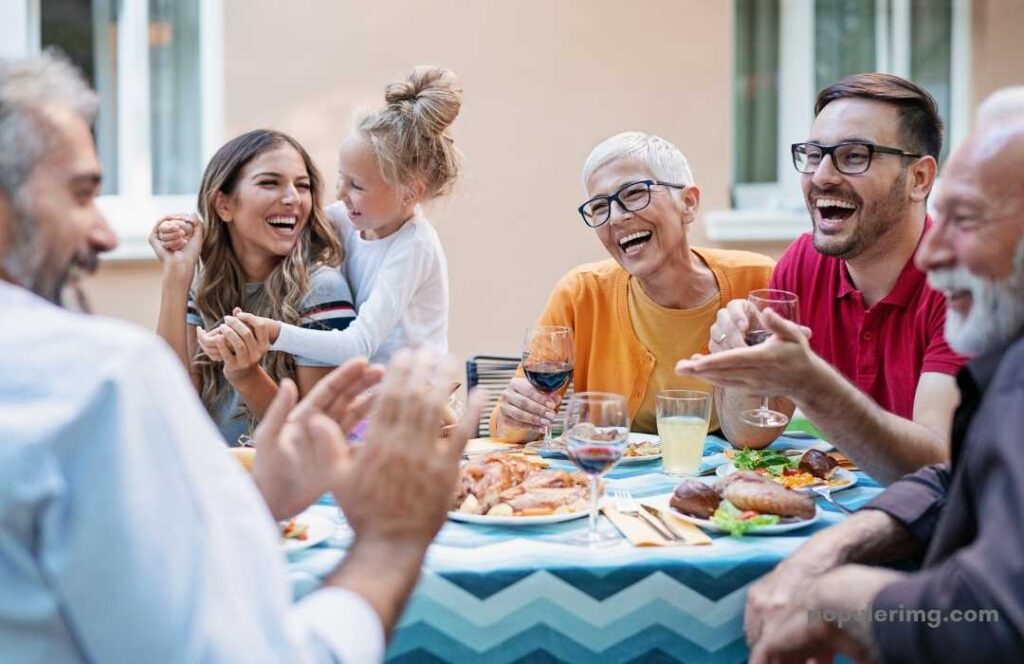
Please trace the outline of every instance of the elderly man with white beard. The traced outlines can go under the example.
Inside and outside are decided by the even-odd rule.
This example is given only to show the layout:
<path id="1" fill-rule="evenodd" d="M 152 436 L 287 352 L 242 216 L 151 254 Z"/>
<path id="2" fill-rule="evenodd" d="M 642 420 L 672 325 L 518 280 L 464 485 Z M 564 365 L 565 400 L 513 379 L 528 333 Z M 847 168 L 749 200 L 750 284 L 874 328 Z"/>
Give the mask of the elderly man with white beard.
<path id="1" fill-rule="evenodd" d="M 925 237 L 915 259 L 933 287 L 945 293 L 949 305 L 945 334 L 951 348 L 975 358 L 956 376 L 962 399 L 953 420 L 951 460 L 946 464 L 929 466 L 901 479 L 844 523 L 816 535 L 749 591 L 745 627 L 754 650 L 750 662 L 829 661 L 839 652 L 860 661 L 1024 661 L 1024 447 L 1024 191 L 1019 184 L 1024 173 L 1024 123 L 1008 127 L 983 127 L 950 157 L 938 189 L 936 222 Z M 919 570 L 911 573 L 869 566 L 911 558 L 923 560 Z"/>

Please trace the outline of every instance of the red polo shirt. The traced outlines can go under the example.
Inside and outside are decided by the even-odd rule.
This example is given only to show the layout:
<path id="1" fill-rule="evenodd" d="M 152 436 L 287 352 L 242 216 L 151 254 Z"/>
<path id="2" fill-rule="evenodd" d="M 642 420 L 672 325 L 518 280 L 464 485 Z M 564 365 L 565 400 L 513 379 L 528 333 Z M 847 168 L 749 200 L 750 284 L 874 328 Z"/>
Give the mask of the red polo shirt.
<path id="1" fill-rule="evenodd" d="M 913 257 L 906 264 L 889 294 L 870 308 L 866 307 L 861 292 L 852 284 L 844 260 L 818 253 L 814 248 L 811 233 L 806 233 L 793 243 L 777 263 L 770 286 L 799 294 L 801 323 L 812 329 L 811 348 L 885 409 L 904 418 L 912 419 L 914 399 L 920 376 L 926 371 L 954 375 L 966 361 L 948 347 L 944 338 L 945 297 L 928 286 L 925 274 L 914 266 Z"/>

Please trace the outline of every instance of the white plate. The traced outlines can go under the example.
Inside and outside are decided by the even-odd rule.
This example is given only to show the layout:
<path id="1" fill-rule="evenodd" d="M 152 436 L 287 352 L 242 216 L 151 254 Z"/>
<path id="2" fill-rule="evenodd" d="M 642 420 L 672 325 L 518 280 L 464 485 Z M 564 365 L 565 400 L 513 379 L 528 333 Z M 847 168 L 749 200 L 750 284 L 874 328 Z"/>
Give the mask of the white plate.
<path id="1" fill-rule="evenodd" d="M 844 490 L 853 486 L 857 483 L 858 479 L 856 475 L 847 469 L 837 467 L 834 471 L 832 479 L 827 482 L 832 492 Z M 733 463 L 727 463 L 720 466 L 716 469 L 716 475 L 721 478 L 738 471 Z M 812 487 L 806 487 L 793 490 L 803 493 L 813 494 Z"/>
<path id="2" fill-rule="evenodd" d="M 588 509 L 574 512 L 536 516 L 491 516 L 475 514 L 469 514 L 456 511 L 448 511 L 448 518 L 455 521 L 474 524 L 506 526 L 526 526 L 558 523 L 586 517 L 589 513 Z"/>
<path id="3" fill-rule="evenodd" d="M 662 454 L 659 450 L 659 453 L 651 455 L 632 457 L 623 456 L 615 465 L 633 464 L 657 460 L 662 458 Z M 658 435 L 633 432 L 630 432 L 627 443 L 637 444 L 645 442 L 656 442 L 660 440 Z M 563 447 L 551 452 L 545 452 L 541 456 L 550 457 L 569 458 Z"/>
<path id="4" fill-rule="evenodd" d="M 786 532 L 803 528 L 816 522 L 820 517 L 821 513 L 821 509 L 816 506 L 814 518 L 793 522 L 774 525 L 755 527 L 745 533 L 747 535 L 768 535 L 781 534 Z M 682 519 L 705 529 L 717 532 L 728 533 L 729 531 L 720 527 L 709 519 L 702 519 L 684 514 L 670 507 L 670 511 L 676 516 Z"/>
<path id="5" fill-rule="evenodd" d="M 659 450 L 657 454 L 642 456 L 629 457 L 623 456 L 620 460 L 617 465 L 622 465 L 646 462 L 663 458 L 660 449 L 660 442 L 658 446 Z M 637 444 L 648 442 L 659 442 L 659 435 L 631 432 L 629 433 L 628 443 Z"/>
<path id="6" fill-rule="evenodd" d="M 338 524 L 322 516 L 310 513 L 303 513 L 295 517 L 295 521 L 308 527 L 305 539 L 287 539 L 281 538 L 280 543 L 281 549 L 287 553 L 299 551 L 316 545 L 326 540 L 336 531 Z"/>

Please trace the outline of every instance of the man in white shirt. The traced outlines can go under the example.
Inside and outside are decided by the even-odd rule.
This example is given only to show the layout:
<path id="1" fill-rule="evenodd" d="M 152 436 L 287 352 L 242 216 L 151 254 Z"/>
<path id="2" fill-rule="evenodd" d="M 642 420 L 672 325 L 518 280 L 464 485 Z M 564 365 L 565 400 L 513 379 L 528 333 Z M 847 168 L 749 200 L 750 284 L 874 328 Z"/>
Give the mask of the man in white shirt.
<path id="1" fill-rule="evenodd" d="M 27 61 L 0 61 L 0 310 L 5 314 L 0 337 L 0 515 L 0 659 L 23 662 L 380 661 L 386 639 L 418 577 L 425 550 L 443 522 L 461 450 L 473 427 L 478 401 L 449 443 L 434 440 L 448 382 L 430 379 L 437 369 L 423 356 L 397 356 L 379 393 L 367 443 L 354 453 L 345 445 L 343 431 L 368 409 L 362 390 L 380 379 L 382 371 L 357 360 L 331 373 L 297 406 L 295 384 L 285 382 L 257 432 L 255 486 L 228 455 L 175 357 L 155 336 L 127 324 L 70 312 L 55 305 L 117 240 L 95 206 L 101 174 L 89 128 L 97 99 L 65 59 L 49 54 Z M 357 536 L 344 561 L 318 591 L 293 606 L 273 518 L 294 515 L 327 489 L 333 492 Z"/>

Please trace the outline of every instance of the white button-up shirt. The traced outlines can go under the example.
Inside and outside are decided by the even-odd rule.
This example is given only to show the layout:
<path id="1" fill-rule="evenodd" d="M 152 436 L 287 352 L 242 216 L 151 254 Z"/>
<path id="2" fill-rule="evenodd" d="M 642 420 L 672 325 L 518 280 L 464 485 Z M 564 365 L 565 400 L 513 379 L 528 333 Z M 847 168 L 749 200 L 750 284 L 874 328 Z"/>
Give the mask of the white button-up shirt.
<path id="1" fill-rule="evenodd" d="M 228 662 L 380 661 L 384 651 L 380 619 L 364 599 L 341 588 L 322 589 L 293 607 L 277 529 L 256 488 L 226 451 L 178 360 L 155 335 L 121 322 L 66 311 L 0 280 L 0 554 L 0 660 L 24 662 Z"/>

